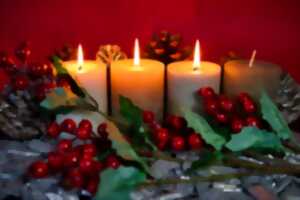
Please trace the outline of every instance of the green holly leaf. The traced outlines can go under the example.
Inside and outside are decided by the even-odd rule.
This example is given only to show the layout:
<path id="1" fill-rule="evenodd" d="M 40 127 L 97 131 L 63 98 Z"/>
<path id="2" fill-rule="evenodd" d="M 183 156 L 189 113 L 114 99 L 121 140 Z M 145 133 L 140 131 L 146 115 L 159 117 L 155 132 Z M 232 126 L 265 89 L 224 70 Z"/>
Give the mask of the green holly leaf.
<path id="1" fill-rule="evenodd" d="M 284 119 L 280 112 L 276 106 L 272 101 L 270 97 L 265 93 L 263 93 L 260 99 L 261 111 L 262 111 L 263 119 L 264 119 L 270 124 L 272 128 L 280 138 L 284 140 L 291 139 L 292 135 L 292 132 L 289 127 L 287 123 Z"/>
<path id="2" fill-rule="evenodd" d="M 138 106 L 134 105 L 134 104 L 130 99 L 123 96 L 120 96 L 119 98 L 120 108 L 120 112 L 123 118 L 127 120 L 130 124 L 136 127 L 140 127 L 141 126 L 143 121 L 142 120 L 142 111 Z"/>
<path id="3" fill-rule="evenodd" d="M 279 152 L 283 151 L 284 149 L 281 143 L 280 138 L 276 135 L 274 133 L 263 130 L 261 130 L 255 127 L 245 127 L 241 132 L 237 134 L 232 134 L 231 139 L 226 145 L 227 148 L 234 152 L 242 151 L 247 149 L 254 148 L 252 149 L 273 150 Z"/>
<path id="4" fill-rule="evenodd" d="M 75 109 L 81 109 L 93 111 L 96 109 L 90 104 L 83 99 L 74 94 L 71 90 L 64 88 L 59 88 L 61 87 L 53 89 L 50 93 L 47 94 L 45 99 L 40 103 L 40 106 L 44 109 L 52 111 L 55 111 L 55 113 L 66 113 Z"/>
<path id="5" fill-rule="evenodd" d="M 206 143 L 211 145 L 217 150 L 221 150 L 226 141 L 223 137 L 216 133 L 208 123 L 203 117 L 191 111 L 185 111 L 184 114 L 186 120 L 187 120 L 189 127 L 193 128 L 198 134 L 200 134 L 205 141 Z"/>
<path id="6" fill-rule="evenodd" d="M 187 173 L 191 173 L 197 170 L 201 169 L 206 168 L 212 165 L 212 164 L 222 160 L 223 156 L 221 152 L 219 151 L 212 152 L 208 151 L 201 153 L 200 155 L 200 159 L 193 162 L 192 163 L 191 167 L 187 170 Z"/>
<path id="7" fill-rule="evenodd" d="M 51 60 L 52 60 L 53 66 L 54 66 L 56 70 L 58 75 L 69 74 L 69 71 L 68 73 L 67 69 L 64 68 L 61 61 L 59 57 L 55 56 L 53 56 Z"/>
<path id="8" fill-rule="evenodd" d="M 100 182 L 99 186 L 98 191 L 95 197 L 96 200 L 131 200 L 130 193 L 135 190 L 138 185 L 146 180 L 146 175 L 141 171 L 136 168 L 130 167 L 121 167 L 115 170 L 111 169 L 108 169 L 101 173 Z"/>
<path id="9" fill-rule="evenodd" d="M 111 122 L 107 122 L 108 127 L 107 128 L 107 129 L 109 133 L 109 138 L 112 142 L 112 148 L 116 150 L 117 154 L 126 160 L 135 161 L 139 163 L 144 169 L 147 172 L 149 172 L 149 168 L 146 162 L 139 156 L 131 145 L 126 139 L 120 131 L 115 125 L 115 124 Z"/>

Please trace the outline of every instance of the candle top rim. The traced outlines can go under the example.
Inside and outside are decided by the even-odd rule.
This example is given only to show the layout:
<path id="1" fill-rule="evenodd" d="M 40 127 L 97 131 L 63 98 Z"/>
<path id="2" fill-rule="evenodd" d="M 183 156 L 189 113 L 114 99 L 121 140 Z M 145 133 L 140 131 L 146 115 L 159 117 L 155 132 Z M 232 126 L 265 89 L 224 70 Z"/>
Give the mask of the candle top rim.
<path id="1" fill-rule="evenodd" d="M 224 66 L 233 65 L 237 65 L 237 64 L 241 66 L 241 65 L 244 66 L 249 66 L 249 61 L 251 60 L 247 59 L 239 59 L 235 60 L 227 61 Z M 273 66 L 274 67 L 281 68 L 280 65 L 266 61 L 262 60 L 255 60 L 252 67 L 259 66 L 264 66 L 269 67 Z"/>
<path id="2" fill-rule="evenodd" d="M 125 59 L 114 61 L 111 64 L 112 67 L 115 66 L 127 68 L 126 67 L 137 67 L 147 68 L 154 65 L 160 66 L 164 67 L 165 65 L 165 64 L 157 60 L 151 59 L 140 59 L 140 65 L 135 66 L 134 63 L 134 59 L 130 58 L 131 59 Z"/>
<path id="3" fill-rule="evenodd" d="M 196 70 L 193 70 L 193 61 L 187 60 L 189 61 L 179 61 L 171 63 L 168 66 L 168 71 L 171 73 L 178 73 L 189 74 L 193 74 L 197 75 L 202 73 L 205 74 L 213 74 L 221 72 L 221 66 L 218 64 L 213 62 L 205 61 L 201 61 L 200 68 Z"/>
<path id="4" fill-rule="evenodd" d="M 106 69 L 106 64 L 101 61 L 97 60 L 84 60 L 83 67 L 82 65 L 83 69 L 81 72 L 81 73 L 85 73 L 90 71 L 96 68 L 100 69 L 101 71 Z M 70 72 L 78 72 L 78 66 L 79 68 L 78 61 L 76 60 L 69 60 L 71 61 L 66 61 L 62 62 L 62 65 Z"/>

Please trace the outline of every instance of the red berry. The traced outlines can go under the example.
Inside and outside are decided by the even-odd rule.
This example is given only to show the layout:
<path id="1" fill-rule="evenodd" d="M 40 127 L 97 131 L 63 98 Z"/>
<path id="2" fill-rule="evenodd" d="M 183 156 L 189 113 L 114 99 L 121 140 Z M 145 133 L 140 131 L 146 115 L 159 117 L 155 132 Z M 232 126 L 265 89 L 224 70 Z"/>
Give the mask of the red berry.
<path id="1" fill-rule="evenodd" d="M 218 111 L 219 110 L 218 103 L 215 99 L 209 99 L 205 101 L 205 108 L 206 112 L 210 115 L 215 115 Z"/>
<path id="2" fill-rule="evenodd" d="M 99 181 L 99 177 L 95 176 L 97 177 L 94 177 L 89 180 L 88 181 L 86 185 L 86 190 L 92 194 L 92 195 L 96 194 L 96 193 L 98 189 Z"/>
<path id="3" fill-rule="evenodd" d="M 80 158 L 80 154 L 76 151 L 72 151 L 68 153 L 64 156 L 64 166 L 69 168 L 72 167 L 76 167 L 79 162 Z"/>
<path id="4" fill-rule="evenodd" d="M 256 117 L 250 116 L 246 118 L 246 125 L 249 126 L 254 126 L 258 128 L 261 128 L 261 121 Z"/>
<path id="5" fill-rule="evenodd" d="M 252 101 L 252 99 L 248 93 L 243 92 L 239 94 L 238 98 L 241 103 L 242 103 L 249 100 Z"/>
<path id="6" fill-rule="evenodd" d="M 203 143 L 204 143 L 200 135 L 196 133 L 193 133 L 189 135 L 188 140 L 189 145 L 191 149 L 195 150 L 200 149 L 203 147 Z"/>
<path id="7" fill-rule="evenodd" d="M 85 159 L 81 159 L 79 162 L 79 168 L 82 173 L 87 174 L 91 174 L 89 173 L 93 172 L 94 162 L 91 158 L 83 158 Z"/>
<path id="8" fill-rule="evenodd" d="M 92 128 L 92 124 L 89 120 L 85 119 L 82 119 L 84 120 L 81 120 L 80 124 L 79 122 L 79 127 L 82 128 L 84 128 L 91 131 L 93 127 Z"/>
<path id="9" fill-rule="evenodd" d="M 106 159 L 105 161 L 106 167 L 110 168 L 117 169 L 120 165 L 121 164 L 118 158 L 114 155 L 109 155 Z"/>
<path id="10" fill-rule="evenodd" d="M 161 128 L 161 126 L 158 122 L 154 121 L 153 122 L 149 124 L 149 126 L 153 132 L 155 132 Z"/>
<path id="11" fill-rule="evenodd" d="M 231 123 L 231 128 L 234 133 L 238 133 L 241 132 L 241 131 L 244 126 L 244 121 L 240 119 L 233 119 Z"/>
<path id="12" fill-rule="evenodd" d="M 223 113 L 217 113 L 215 116 L 216 121 L 222 124 L 226 124 L 229 120 L 227 115 Z"/>
<path id="13" fill-rule="evenodd" d="M 106 123 L 102 123 L 98 126 L 97 131 L 99 135 L 100 135 L 105 132 L 106 132 L 107 128 L 107 124 Z"/>
<path id="14" fill-rule="evenodd" d="M 249 100 L 247 100 L 243 102 L 243 108 L 246 113 L 252 113 L 256 112 L 256 107 L 254 102 Z"/>
<path id="15" fill-rule="evenodd" d="M 91 135 L 92 132 L 90 132 L 92 131 L 86 128 L 79 127 L 76 131 L 76 135 L 78 139 L 85 140 L 90 139 Z"/>
<path id="16" fill-rule="evenodd" d="M 68 183 L 73 187 L 77 188 L 81 188 L 83 186 L 84 182 L 84 178 L 81 172 L 78 168 L 74 168 L 70 170 L 67 175 L 67 179 L 66 177 Z"/>
<path id="17" fill-rule="evenodd" d="M 171 140 L 172 149 L 178 151 L 183 150 L 185 147 L 185 141 L 183 137 L 181 136 L 174 136 Z"/>
<path id="18" fill-rule="evenodd" d="M 47 128 L 47 135 L 53 138 L 55 138 L 59 136 L 60 132 L 60 126 L 55 122 L 53 122 L 49 124 Z"/>
<path id="19" fill-rule="evenodd" d="M 61 78 L 61 79 L 58 80 L 57 85 L 58 87 L 62 87 L 67 89 L 71 89 L 71 87 L 68 80 L 66 79 Z"/>
<path id="20" fill-rule="evenodd" d="M 202 87 L 204 88 L 200 88 L 197 92 L 197 94 L 205 99 L 212 98 L 214 98 L 216 95 L 214 91 L 211 87 Z"/>
<path id="21" fill-rule="evenodd" d="M 74 120 L 70 119 L 66 119 L 62 122 L 61 126 L 61 130 L 65 132 L 72 133 L 74 133 L 76 129 L 76 124 Z"/>
<path id="22" fill-rule="evenodd" d="M 168 130 L 164 128 L 161 128 L 157 130 L 156 134 L 156 138 L 157 142 L 161 143 L 159 142 L 167 143 L 167 142 L 169 139 L 169 135 Z"/>
<path id="23" fill-rule="evenodd" d="M 169 117 L 168 115 L 167 121 L 168 125 L 170 125 L 173 129 L 177 130 L 181 130 L 182 129 L 186 126 L 186 122 L 184 118 L 178 116 L 170 115 Z"/>
<path id="24" fill-rule="evenodd" d="M 30 175 L 34 178 L 43 178 L 47 176 L 48 174 L 48 166 L 45 162 L 41 161 L 37 161 L 33 163 L 32 163 L 30 167 L 29 168 Z"/>
<path id="25" fill-rule="evenodd" d="M 59 142 L 57 146 L 58 151 L 61 152 L 66 152 L 71 150 L 72 148 L 72 140 L 64 139 L 60 141 Z"/>
<path id="26" fill-rule="evenodd" d="M 150 111 L 143 111 L 143 121 L 146 123 L 152 123 L 154 120 L 154 113 Z"/>
<path id="27" fill-rule="evenodd" d="M 15 88 L 17 90 L 25 90 L 29 85 L 29 80 L 27 76 L 23 75 L 18 75 L 15 80 L 15 84 L 14 82 Z"/>
<path id="28" fill-rule="evenodd" d="M 57 152 L 50 152 L 48 155 L 48 165 L 51 169 L 56 170 L 58 170 L 62 168 L 63 167 L 64 159 L 63 155 L 61 153 Z"/>
<path id="29" fill-rule="evenodd" d="M 82 149 L 83 155 L 87 155 L 91 157 L 93 157 L 97 155 L 97 149 L 95 145 L 93 144 L 87 144 L 83 145 L 83 151 Z"/>
<path id="30" fill-rule="evenodd" d="M 98 161 L 94 161 L 93 164 L 93 168 L 96 174 L 100 174 L 98 173 L 101 172 L 104 168 L 104 167 L 103 163 L 102 163 Z"/>
<path id="31" fill-rule="evenodd" d="M 234 104 L 232 100 L 226 97 L 220 97 L 219 102 L 220 107 L 223 111 L 228 112 L 232 112 L 233 108 L 234 108 Z"/>

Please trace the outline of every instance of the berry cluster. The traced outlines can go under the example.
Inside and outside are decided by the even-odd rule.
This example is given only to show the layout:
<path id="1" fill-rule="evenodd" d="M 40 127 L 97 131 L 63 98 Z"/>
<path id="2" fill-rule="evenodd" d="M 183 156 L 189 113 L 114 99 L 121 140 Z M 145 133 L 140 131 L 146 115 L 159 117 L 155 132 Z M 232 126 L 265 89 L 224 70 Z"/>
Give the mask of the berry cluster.
<path id="1" fill-rule="evenodd" d="M 217 95 L 213 89 L 209 87 L 205 87 L 198 89 L 197 94 L 203 99 L 203 105 L 205 112 L 215 120 L 215 121 L 224 126 L 230 126 L 232 133 L 239 133 L 243 127 L 248 126 L 255 126 L 262 129 L 262 120 L 257 114 L 257 106 L 254 101 L 250 96 L 250 95 L 246 93 L 242 93 L 238 95 L 235 99 L 231 99 L 224 95 Z"/>
<path id="2" fill-rule="evenodd" d="M 185 119 L 181 117 L 173 115 L 168 116 L 165 122 L 161 125 L 155 120 L 154 115 L 151 111 L 143 111 L 143 121 L 151 128 L 152 138 L 154 142 L 161 151 L 165 149 L 170 148 L 175 151 L 180 151 L 190 149 L 195 150 L 203 148 L 204 142 L 200 135 L 194 132 L 193 129 L 187 127 L 187 123 Z"/>
<path id="3" fill-rule="evenodd" d="M 114 153 L 105 156 L 103 160 L 97 160 L 97 156 L 112 146 L 108 138 L 108 133 L 106 129 L 107 127 L 105 123 L 100 124 L 97 130 L 97 134 L 93 133 L 92 123 L 88 120 L 84 119 L 77 125 L 75 121 L 71 119 L 66 119 L 60 124 L 54 122 L 50 123 L 47 130 L 47 135 L 52 138 L 57 138 L 63 131 L 77 136 L 74 140 L 66 139 L 61 139 L 58 143 L 55 151 L 49 153 L 46 160 L 40 160 L 32 163 L 29 169 L 29 175 L 34 178 L 42 178 L 56 174 L 61 173 L 63 177 L 63 185 L 67 188 L 84 188 L 92 194 L 96 194 L 99 182 L 99 174 L 103 169 L 108 168 L 116 169 L 121 165 L 120 158 Z M 84 144 L 75 146 L 73 142 L 77 140 L 81 140 L 85 142 Z"/>
<path id="4" fill-rule="evenodd" d="M 12 86 L 11 89 L 14 91 L 22 91 L 27 90 L 34 97 L 39 101 L 43 100 L 49 91 L 56 87 L 65 87 L 70 88 L 69 80 L 65 78 L 61 77 L 55 77 L 53 71 L 53 67 L 49 64 L 33 63 L 29 63 L 28 59 L 31 53 L 31 51 L 27 43 L 23 43 L 15 50 L 15 56 L 17 59 L 16 61 L 14 57 L 4 52 L 0 53 L 0 74 L 1 78 L 0 85 L 1 92 L 4 88 Z"/>

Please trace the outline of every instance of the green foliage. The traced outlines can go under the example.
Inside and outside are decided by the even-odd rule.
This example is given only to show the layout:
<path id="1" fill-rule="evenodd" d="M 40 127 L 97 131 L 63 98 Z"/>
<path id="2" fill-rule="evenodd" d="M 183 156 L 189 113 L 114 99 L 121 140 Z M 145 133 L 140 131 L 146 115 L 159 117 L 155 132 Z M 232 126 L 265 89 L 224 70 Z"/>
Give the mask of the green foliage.
<path id="1" fill-rule="evenodd" d="M 200 169 L 206 168 L 211 165 L 219 161 L 221 161 L 223 156 L 221 152 L 219 151 L 212 152 L 208 151 L 205 152 L 204 152 L 200 155 L 200 159 L 196 161 L 193 162 L 191 166 L 187 171 L 187 173 L 190 173 Z"/>
<path id="2" fill-rule="evenodd" d="M 226 147 L 232 151 L 236 152 L 241 151 L 252 148 L 254 149 L 269 150 L 279 152 L 284 150 L 279 137 L 274 134 L 275 133 L 264 131 L 266 130 L 261 130 L 255 127 L 245 127 L 241 132 L 237 134 L 233 134 L 230 141 L 226 144 Z"/>
<path id="3" fill-rule="evenodd" d="M 208 123 L 203 117 L 191 111 L 185 111 L 184 115 L 186 120 L 187 120 L 189 126 L 195 130 L 198 134 L 200 134 L 205 141 L 206 143 L 211 145 L 217 150 L 221 150 L 226 141 L 223 137 L 216 133 Z"/>
<path id="4" fill-rule="evenodd" d="M 147 172 L 149 172 L 149 168 L 146 162 L 139 156 L 131 145 L 125 138 L 121 132 L 120 133 L 119 129 L 111 122 L 106 123 L 108 124 L 109 139 L 112 141 L 112 145 L 113 149 L 115 149 L 118 155 L 127 160 L 134 161 L 138 162 L 144 169 Z"/>
<path id="5" fill-rule="evenodd" d="M 291 138 L 292 136 L 292 132 L 289 127 L 287 123 L 282 116 L 280 112 L 276 106 L 272 101 L 269 96 L 265 93 L 263 93 L 260 100 L 262 114 L 264 119 L 270 124 L 272 128 L 281 139 L 286 140 Z"/>
<path id="6" fill-rule="evenodd" d="M 138 170 L 138 169 L 131 167 L 121 167 L 115 170 L 111 169 L 105 170 L 105 171 L 101 173 L 99 188 L 95 198 L 97 200 L 130 200 L 130 193 L 135 189 L 137 185 L 145 181 L 146 180 L 146 176 L 143 172 Z"/>
<path id="7" fill-rule="evenodd" d="M 120 107 L 120 112 L 122 116 L 123 117 L 132 125 L 136 127 L 140 127 L 141 126 L 143 121 L 142 120 L 142 111 L 138 106 L 134 105 L 134 104 L 130 99 L 123 96 L 121 96 L 119 97 Z"/>

